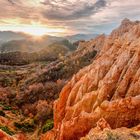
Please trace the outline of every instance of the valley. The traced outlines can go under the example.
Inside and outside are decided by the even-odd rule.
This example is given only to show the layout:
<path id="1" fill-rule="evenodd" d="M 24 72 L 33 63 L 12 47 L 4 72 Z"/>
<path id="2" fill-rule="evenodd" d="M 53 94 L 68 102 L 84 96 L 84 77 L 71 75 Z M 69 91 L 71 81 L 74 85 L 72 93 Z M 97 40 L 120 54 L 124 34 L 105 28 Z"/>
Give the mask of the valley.
<path id="1" fill-rule="evenodd" d="M 29 63 L 22 63 L 23 59 L 20 60 L 22 52 L 17 56 L 15 52 L 11 52 L 7 53 L 3 53 L 1 58 L 0 73 L 0 104 L 1 102 L 0 129 L 2 130 L 10 135 L 14 135 L 18 134 L 25 139 L 35 139 L 35 140 L 39 139 L 42 134 L 53 128 L 54 123 L 53 122 L 53 105 L 54 101 L 58 98 L 61 90 L 71 77 L 83 67 L 91 63 L 96 55 L 100 51 L 97 49 L 100 44 L 93 43 L 90 47 L 84 47 L 85 42 L 80 42 L 78 48 L 74 51 L 73 49 L 70 53 L 70 50 L 65 51 L 66 47 L 61 49 L 58 43 L 52 44 L 53 49 L 56 44 L 56 49 L 52 51 L 47 49 L 48 52 L 42 51 L 41 58 L 43 58 L 43 54 L 47 57 L 44 59 L 34 59 L 33 61 L 29 62 L 26 54 L 24 57 L 24 61 L 27 61 Z M 100 40 L 104 39 L 104 35 L 96 39 Z M 32 53 L 28 53 L 29 57 L 33 58 Z M 49 59 L 53 57 L 55 59 Z M 6 57 L 6 59 L 2 58 Z"/>
<path id="2" fill-rule="evenodd" d="M 140 140 L 140 0 L 48 0 L 0 0 L 0 140 Z"/>

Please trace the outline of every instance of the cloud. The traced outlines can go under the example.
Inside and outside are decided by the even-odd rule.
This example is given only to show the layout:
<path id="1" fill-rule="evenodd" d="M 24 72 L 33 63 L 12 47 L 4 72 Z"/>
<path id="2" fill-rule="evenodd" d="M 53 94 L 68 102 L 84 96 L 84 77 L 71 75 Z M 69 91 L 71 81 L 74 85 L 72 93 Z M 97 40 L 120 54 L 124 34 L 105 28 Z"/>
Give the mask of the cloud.
<path id="1" fill-rule="evenodd" d="M 80 0 L 78 2 L 78 0 L 71 2 L 67 0 L 64 4 L 64 0 L 56 1 L 58 0 L 50 0 L 52 1 L 47 0 L 43 2 L 40 3 L 46 6 L 46 10 L 44 11 L 43 12 L 44 17 L 48 19 L 55 20 L 74 20 L 82 18 L 87 17 L 97 12 L 102 8 L 106 6 L 106 1 L 104 0 L 98 0 L 95 2 L 91 2 L 84 0 L 86 1 Z"/>
<path id="2" fill-rule="evenodd" d="M 15 4 L 13 0 L 9 0 L 7 1 L 13 5 Z"/>
<path id="3" fill-rule="evenodd" d="M 140 19 L 140 1 L 138 0 L 122 0 L 108 0 L 0 0 L 0 28 L 1 30 L 1 25 L 10 25 L 10 26 L 14 25 L 15 26 L 18 22 L 18 26 L 21 25 L 26 24 L 30 24 L 33 22 L 38 22 L 43 26 L 60 27 L 60 26 L 66 29 L 71 32 L 71 31 L 75 33 L 99 33 L 103 32 L 107 33 L 109 32 L 120 23 L 122 19 L 126 17 L 131 19 L 138 20 Z"/>

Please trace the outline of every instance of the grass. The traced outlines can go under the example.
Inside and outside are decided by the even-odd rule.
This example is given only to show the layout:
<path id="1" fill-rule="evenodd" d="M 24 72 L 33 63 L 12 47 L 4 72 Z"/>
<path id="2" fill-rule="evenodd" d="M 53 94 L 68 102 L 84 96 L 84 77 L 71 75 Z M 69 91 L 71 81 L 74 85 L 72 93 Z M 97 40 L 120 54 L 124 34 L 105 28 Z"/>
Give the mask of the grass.
<path id="1" fill-rule="evenodd" d="M 8 105 L 4 104 L 6 103 L 0 102 L 0 106 L 1 106 L 3 110 L 12 110 L 12 107 Z"/>
<path id="2" fill-rule="evenodd" d="M 34 122 L 22 122 L 24 123 L 18 122 L 14 122 L 14 126 L 19 129 L 23 131 L 24 132 L 33 132 L 35 128 L 35 126 Z"/>
<path id="3" fill-rule="evenodd" d="M 0 129 L 10 135 L 13 135 L 16 134 L 12 131 L 6 126 L 0 126 Z"/>

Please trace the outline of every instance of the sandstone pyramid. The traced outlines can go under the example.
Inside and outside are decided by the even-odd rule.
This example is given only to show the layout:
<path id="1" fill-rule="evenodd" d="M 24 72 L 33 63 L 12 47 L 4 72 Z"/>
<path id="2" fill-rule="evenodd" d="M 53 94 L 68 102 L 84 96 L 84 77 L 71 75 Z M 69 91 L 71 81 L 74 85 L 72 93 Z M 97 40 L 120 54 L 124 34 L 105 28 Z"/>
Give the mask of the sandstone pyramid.
<path id="1" fill-rule="evenodd" d="M 107 128 L 112 129 L 113 133 L 117 134 L 117 132 L 122 131 L 128 136 L 132 130 L 134 135 L 135 133 L 135 138 L 140 139 L 140 132 L 139 134 L 140 127 L 138 126 L 140 122 L 140 22 L 138 21 L 133 22 L 127 19 L 124 19 L 119 27 L 103 40 L 104 41 L 101 45 L 102 50 L 96 57 L 92 64 L 80 70 L 63 89 L 60 94 L 59 99 L 55 102 L 54 111 L 54 129 L 52 130 L 42 137 L 42 140 L 80 140 L 78 139 L 87 140 L 95 140 L 94 137 L 95 132 L 98 126 L 97 124 L 102 120 L 107 124 Z M 103 130 L 97 134 L 104 134 L 104 130 Z"/>

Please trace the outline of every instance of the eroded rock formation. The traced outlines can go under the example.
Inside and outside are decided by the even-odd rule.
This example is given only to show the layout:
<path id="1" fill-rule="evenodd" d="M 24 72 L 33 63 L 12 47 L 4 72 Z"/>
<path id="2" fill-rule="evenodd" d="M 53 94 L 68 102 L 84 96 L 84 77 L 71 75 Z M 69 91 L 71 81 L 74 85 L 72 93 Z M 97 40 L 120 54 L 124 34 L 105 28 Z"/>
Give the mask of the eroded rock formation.
<path id="1" fill-rule="evenodd" d="M 97 127 L 94 128 L 90 130 L 90 131 L 87 136 L 80 139 L 81 140 L 129 140 L 127 139 L 134 140 L 139 140 L 140 138 L 140 127 L 139 125 L 135 127 L 130 129 L 125 127 L 118 128 L 113 130 L 114 129 L 111 129 L 109 125 L 104 119 L 100 119 L 97 124 Z"/>
<path id="2" fill-rule="evenodd" d="M 95 128 L 98 121 L 102 118 L 106 120 L 110 128 L 114 129 L 114 133 L 118 130 L 120 131 L 122 127 L 130 128 L 134 127 L 140 123 L 140 59 L 140 21 L 132 22 L 127 19 L 124 19 L 120 27 L 112 32 L 111 35 L 105 38 L 103 43 L 99 44 L 104 46 L 103 48 L 92 64 L 80 70 L 62 90 L 59 99 L 55 102 L 54 111 L 54 129 L 41 138 L 44 140 L 78 140 L 82 137 L 88 134 L 90 130 Z M 90 140 L 93 138 L 88 138 Z"/>

